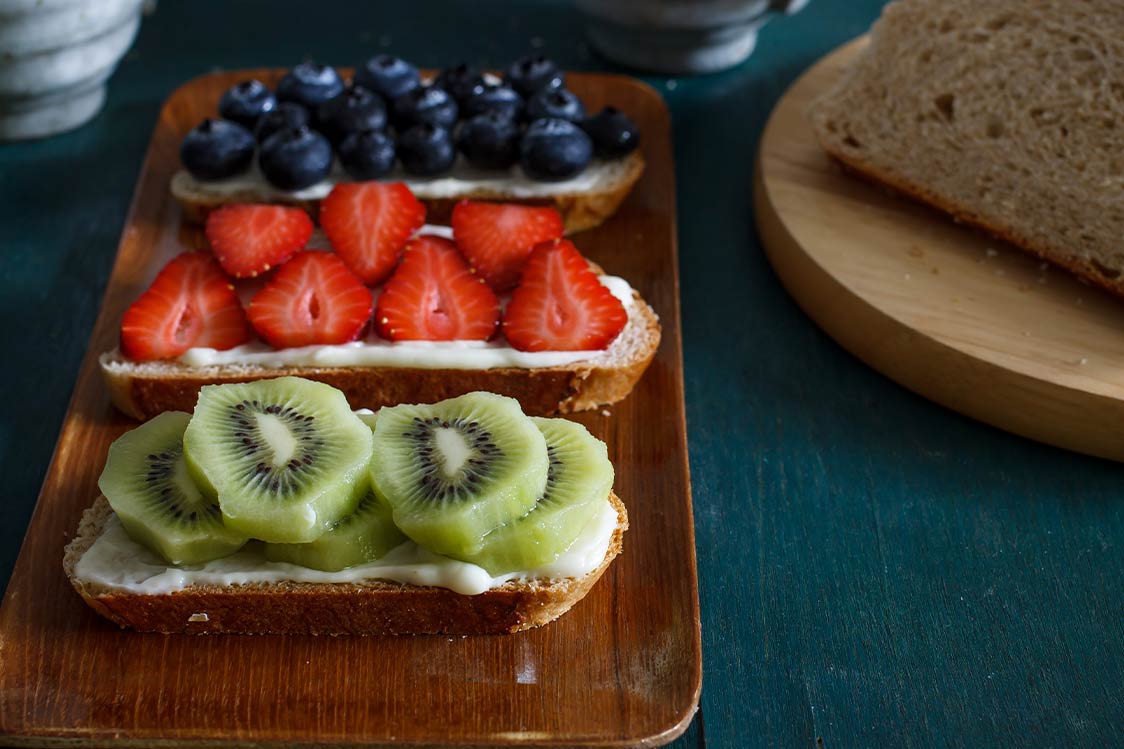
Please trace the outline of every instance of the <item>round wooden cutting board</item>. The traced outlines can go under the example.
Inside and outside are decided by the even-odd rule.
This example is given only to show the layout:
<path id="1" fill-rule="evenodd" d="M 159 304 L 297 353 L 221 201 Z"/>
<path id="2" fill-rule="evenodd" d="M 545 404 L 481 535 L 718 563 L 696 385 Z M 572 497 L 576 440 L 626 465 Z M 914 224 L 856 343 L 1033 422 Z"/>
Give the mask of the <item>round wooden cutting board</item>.
<path id="1" fill-rule="evenodd" d="M 805 73 L 780 100 L 763 134 L 757 168 L 755 198 L 758 229 L 773 267 L 797 302 L 827 333 L 865 362 L 910 389 L 966 415 L 1027 437 L 1089 454 L 1124 461 L 1124 303 L 1079 282 L 1062 271 L 989 236 L 956 224 L 942 214 L 843 173 L 818 146 L 804 113 L 811 101 L 836 81 L 844 68 L 866 45 L 861 38 L 833 52 Z"/>

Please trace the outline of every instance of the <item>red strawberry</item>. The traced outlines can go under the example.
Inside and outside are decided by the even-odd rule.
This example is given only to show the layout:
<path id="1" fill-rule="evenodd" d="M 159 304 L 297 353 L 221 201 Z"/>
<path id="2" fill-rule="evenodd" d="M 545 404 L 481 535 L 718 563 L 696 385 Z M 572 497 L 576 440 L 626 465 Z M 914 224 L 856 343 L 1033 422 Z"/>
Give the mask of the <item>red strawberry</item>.
<path id="1" fill-rule="evenodd" d="M 515 290 L 504 314 L 503 331 L 508 341 L 514 348 L 524 351 L 600 350 L 606 348 L 626 325 L 628 318 L 622 303 L 602 284 L 572 243 L 567 240 L 555 240 L 538 245 L 534 248 L 523 272 L 520 284 Z"/>
<path id="2" fill-rule="evenodd" d="M 313 230 L 313 223 L 302 209 L 275 205 L 243 204 L 230 204 L 210 213 L 207 219 L 205 231 L 213 252 L 225 271 L 236 278 L 250 278 L 266 272 L 288 260 L 306 245 Z"/>
<path id="3" fill-rule="evenodd" d="M 403 260 L 385 286 L 377 302 L 375 318 L 379 335 L 391 340 L 488 340 L 494 335 L 499 319 L 499 303 L 494 293 L 486 283 L 472 272 L 452 242 L 441 237 L 421 236 L 407 244 Z"/>
<path id="4" fill-rule="evenodd" d="M 353 272 L 369 285 L 378 284 L 392 272 L 407 240 L 425 221 L 425 208 L 404 183 L 384 183 L 372 181 L 366 182 L 337 184 L 322 203 L 320 209 L 320 223 L 334 250 Z"/>
<path id="5" fill-rule="evenodd" d="M 285 263 L 260 291 L 253 296 L 248 309 L 250 322 L 259 335 L 275 348 L 295 347 L 318 344 L 339 344 L 357 339 L 368 323 L 372 308 L 372 294 L 336 255 L 320 251 L 303 251 Z"/>
<path id="6" fill-rule="evenodd" d="M 464 200 L 454 207 L 451 220 L 456 244 L 474 269 L 497 291 L 509 290 L 518 283 L 523 267 L 533 247 L 541 242 L 562 237 L 563 223 L 560 214 L 552 208 L 492 203 Z"/>
<path id="7" fill-rule="evenodd" d="M 168 263 L 159 273 L 151 285 L 126 311 L 122 320 L 120 346 L 125 356 L 136 361 L 178 357 L 192 347 L 227 349 L 248 341 L 250 333 L 241 304 L 230 282 L 214 258 L 203 252 L 184 252 Z"/>

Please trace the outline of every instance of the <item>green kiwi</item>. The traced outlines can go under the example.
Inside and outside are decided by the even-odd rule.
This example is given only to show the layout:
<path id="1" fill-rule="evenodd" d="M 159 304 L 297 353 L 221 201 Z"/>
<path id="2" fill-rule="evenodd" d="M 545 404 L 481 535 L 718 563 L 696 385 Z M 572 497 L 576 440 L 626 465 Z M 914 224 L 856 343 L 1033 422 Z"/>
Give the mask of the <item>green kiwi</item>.
<path id="1" fill-rule="evenodd" d="M 403 405 L 379 410 L 375 426 L 371 472 L 374 489 L 393 509 L 394 522 L 412 539 L 431 552 L 467 560 L 480 551 L 484 534 L 527 513 L 540 497 L 546 484 L 548 463 L 545 438 L 513 398 L 478 391 L 431 405 Z"/>
<path id="2" fill-rule="evenodd" d="M 532 418 L 546 439 L 549 463 L 546 489 L 534 507 L 524 516 L 485 535 L 482 551 L 472 560 L 494 575 L 515 571 L 532 569 L 551 563 L 573 543 L 596 515 L 601 503 L 609 496 L 614 480 L 614 469 L 609 460 L 605 444 L 593 436 L 580 424 L 563 419 Z"/>
<path id="3" fill-rule="evenodd" d="M 200 491 L 190 476 L 183 454 L 183 436 L 191 416 L 182 412 L 166 412 L 126 433 L 110 446 L 106 463 L 98 484 L 129 536 L 161 556 L 171 564 L 196 564 L 229 555 L 244 545 L 248 539 L 225 525 L 218 505 Z"/>
<path id="4" fill-rule="evenodd" d="M 314 541 L 302 544 L 265 544 L 264 552 L 268 560 L 289 563 L 317 570 L 334 571 L 377 560 L 408 539 L 394 524 L 390 508 L 370 490 L 353 512 L 341 519 L 326 532 Z"/>
<path id="5" fill-rule="evenodd" d="M 284 377 L 244 383 L 203 387 L 183 441 L 187 464 L 204 490 L 218 499 L 227 526 L 256 539 L 274 543 L 305 543 L 315 540 L 345 516 L 353 512 L 370 485 L 366 469 L 371 455 L 372 430 L 352 411 L 342 393 L 329 385 L 293 377 Z"/>

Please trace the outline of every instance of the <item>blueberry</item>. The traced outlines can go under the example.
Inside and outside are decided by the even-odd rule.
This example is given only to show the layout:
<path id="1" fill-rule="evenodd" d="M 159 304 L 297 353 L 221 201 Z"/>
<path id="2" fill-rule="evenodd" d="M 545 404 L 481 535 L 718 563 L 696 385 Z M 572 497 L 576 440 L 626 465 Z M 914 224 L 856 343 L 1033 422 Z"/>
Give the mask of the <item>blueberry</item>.
<path id="1" fill-rule="evenodd" d="M 565 119 L 575 123 L 581 123 L 585 118 L 585 110 L 579 98 L 568 90 L 564 89 L 545 90 L 538 92 L 527 101 L 526 111 L 528 119 L 533 120 L 547 118 Z"/>
<path id="2" fill-rule="evenodd" d="M 477 115 L 461 123 L 457 130 L 456 141 L 458 148 L 471 165 L 487 169 L 504 169 L 513 165 L 519 158 L 520 129 L 516 122 L 498 110 Z"/>
<path id="3" fill-rule="evenodd" d="M 427 123 L 421 123 L 407 130 L 400 136 L 398 144 L 398 156 L 405 170 L 412 174 L 420 176 L 432 176 L 448 171 L 454 163 L 456 152 L 451 135 L 446 128 Z"/>
<path id="4" fill-rule="evenodd" d="M 185 168 L 196 178 L 202 180 L 214 180 L 226 178 L 245 171 L 252 161 L 255 145 L 253 136 L 246 128 L 234 122 L 216 119 L 206 119 L 184 137 L 180 149 L 180 158 Z"/>
<path id="5" fill-rule="evenodd" d="M 564 75 L 555 63 L 542 55 L 521 57 L 509 67 L 504 80 L 509 84 L 523 97 L 527 98 L 544 89 L 552 89 L 562 88 L 565 82 Z"/>
<path id="6" fill-rule="evenodd" d="M 380 95 L 388 102 L 421 85 L 418 71 L 414 66 L 399 58 L 385 54 L 368 59 L 363 65 L 356 68 L 354 83 Z"/>
<path id="7" fill-rule="evenodd" d="M 352 86 L 332 99 L 320 105 L 317 111 L 317 128 L 336 145 L 352 132 L 363 129 L 384 130 L 387 122 L 386 108 L 381 96 L 361 87 Z"/>
<path id="8" fill-rule="evenodd" d="M 430 124 L 443 128 L 451 128 L 457 120 L 458 108 L 455 100 L 444 90 L 430 85 L 413 89 L 394 100 L 393 111 L 395 126 L 401 133 L 419 124 Z"/>
<path id="9" fill-rule="evenodd" d="M 310 121 L 308 110 L 302 106 L 293 102 L 280 102 L 274 110 L 263 115 L 258 121 L 254 131 L 257 142 L 262 143 L 271 135 L 279 130 L 287 128 L 297 128 L 308 125 Z"/>
<path id="10" fill-rule="evenodd" d="M 434 81 L 433 85 L 446 91 L 461 105 L 485 82 L 479 69 L 464 62 L 441 71 Z"/>
<path id="11" fill-rule="evenodd" d="M 601 158 L 615 158 L 623 156 L 634 150 L 639 142 L 639 132 L 637 126 L 627 115 L 613 107 L 606 107 L 598 113 L 581 122 L 581 127 L 592 139 L 595 155 Z"/>
<path id="12" fill-rule="evenodd" d="M 520 144 L 520 162 L 525 173 L 533 179 L 541 181 L 553 181 L 566 179 L 579 173 L 591 160 L 593 147 L 591 139 L 582 129 L 572 122 L 562 119 L 540 119 L 531 123 L 525 132 Z"/>
<path id="13" fill-rule="evenodd" d="M 277 188 L 284 190 L 298 190 L 317 183 L 328 174 L 332 163 L 332 148 L 326 138 L 308 127 L 283 129 L 273 134 L 263 143 L 259 157 L 259 165 L 266 179 Z"/>
<path id="14" fill-rule="evenodd" d="M 337 71 L 333 67 L 309 61 L 297 65 L 282 78 L 278 84 L 276 94 L 278 101 L 292 101 L 314 110 L 322 103 L 338 95 L 344 88 L 344 84 Z"/>
<path id="15" fill-rule="evenodd" d="M 396 157 L 394 140 L 391 136 L 381 131 L 368 129 L 353 132 L 343 139 L 337 150 L 341 165 L 348 174 L 355 179 L 364 180 L 376 179 L 385 175 L 392 169 Z"/>
<path id="16" fill-rule="evenodd" d="M 240 82 L 225 92 L 219 102 L 219 114 L 224 118 L 235 122 L 252 131 L 260 116 L 273 111 L 277 105 L 277 100 L 264 84 L 257 80 L 252 79 Z"/>
<path id="17" fill-rule="evenodd" d="M 494 111 L 512 119 L 517 120 L 522 117 L 524 108 L 523 100 L 516 91 L 506 84 L 496 84 L 484 84 L 466 100 L 463 106 L 463 114 L 464 118 L 470 118 L 482 113 Z"/>

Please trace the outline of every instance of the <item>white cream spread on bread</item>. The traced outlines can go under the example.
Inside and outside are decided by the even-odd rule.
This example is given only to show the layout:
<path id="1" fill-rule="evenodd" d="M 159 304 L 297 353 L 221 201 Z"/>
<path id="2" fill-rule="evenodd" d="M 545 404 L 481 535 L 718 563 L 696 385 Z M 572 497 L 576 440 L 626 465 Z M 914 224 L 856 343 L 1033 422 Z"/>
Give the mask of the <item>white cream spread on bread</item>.
<path id="1" fill-rule="evenodd" d="M 475 595 L 500 586 L 509 581 L 552 580 L 581 577 L 595 570 L 604 560 L 618 522 L 618 512 L 606 498 L 601 508 L 574 543 L 553 562 L 541 567 L 493 577 L 483 567 L 433 554 L 408 541 L 395 548 L 380 560 L 334 572 L 319 571 L 287 563 L 267 561 L 257 542 L 251 542 L 233 555 L 199 565 L 173 567 L 128 536 L 116 516 L 111 517 L 100 535 L 76 564 L 75 578 L 133 594 L 156 595 L 172 593 L 193 585 L 229 586 L 290 581 L 309 583 L 361 583 L 373 581 L 389 581 L 413 585 L 443 587 L 465 595 Z"/>
<path id="2" fill-rule="evenodd" d="M 619 168 L 619 161 L 594 160 L 579 174 L 567 180 L 552 182 L 535 181 L 526 176 L 517 164 L 508 170 L 489 170 L 474 168 L 460 156 L 449 173 L 428 178 L 411 175 L 398 168 L 381 181 L 402 181 L 421 199 L 455 198 L 472 193 L 492 192 L 507 199 L 546 198 L 565 193 L 586 192 L 594 188 L 605 178 L 605 174 Z M 189 194 L 224 196 L 251 193 L 260 201 L 299 201 L 324 199 L 337 182 L 354 181 L 337 164 L 324 180 L 301 190 L 286 191 L 273 187 L 255 165 L 242 174 L 220 180 L 206 181 L 196 179 L 184 169 L 173 176 L 173 192 Z"/>
<path id="3" fill-rule="evenodd" d="M 207 348 L 191 348 L 177 359 L 178 363 L 195 368 L 230 365 L 270 368 L 299 367 L 406 367 L 424 369 L 464 369 L 527 368 L 563 366 L 579 361 L 595 360 L 601 356 L 612 357 L 613 346 L 625 338 L 630 325 L 636 324 L 637 311 L 632 287 L 624 279 L 613 276 L 599 276 L 600 280 L 623 304 L 629 316 L 629 324 L 608 348 L 598 351 L 559 351 L 525 352 L 516 350 L 500 337 L 490 341 L 416 341 L 394 342 L 383 339 L 372 330 L 364 340 L 335 345 L 318 345 L 281 349 L 275 349 L 261 342 L 245 344 L 226 350 Z"/>

